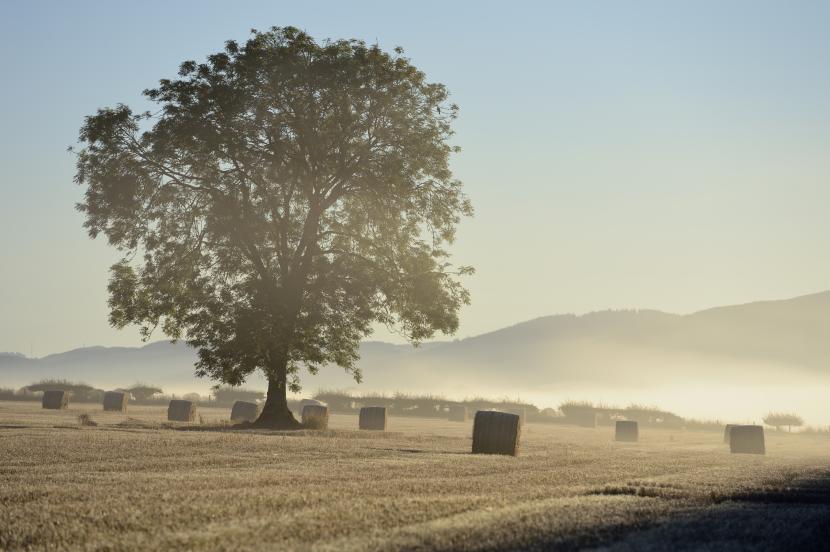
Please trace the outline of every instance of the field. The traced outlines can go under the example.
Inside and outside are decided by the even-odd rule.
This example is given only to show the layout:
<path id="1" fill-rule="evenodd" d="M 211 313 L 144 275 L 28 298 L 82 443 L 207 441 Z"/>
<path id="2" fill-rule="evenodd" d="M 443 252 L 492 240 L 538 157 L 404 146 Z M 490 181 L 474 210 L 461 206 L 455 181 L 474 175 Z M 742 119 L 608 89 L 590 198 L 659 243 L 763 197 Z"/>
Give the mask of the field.
<path id="1" fill-rule="evenodd" d="M 130 407 L 128 414 L 103 413 L 99 405 L 73 404 L 67 411 L 43 411 L 37 403 L 0 402 L 0 550 L 54 549 L 111 550 L 195 549 L 216 550 L 446 550 L 575 549 L 597 547 L 613 550 L 671 549 L 820 549 L 830 541 L 830 438 L 767 433 L 767 456 L 730 455 L 718 432 L 642 431 L 639 444 L 613 443 L 611 430 L 526 424 L 520 458 L 471 455 L 471 423 L 391 418 L 388 433 L 358 432 L 355 416 L 332 416 L 330 431 L 275 432 L 230 430 L 225 426 L 229 409 L 201 408 L 202 424 L 167 425 L 163 407 Z M 99 426 L 79 427 L 77 415 L 88 411 Z"/>

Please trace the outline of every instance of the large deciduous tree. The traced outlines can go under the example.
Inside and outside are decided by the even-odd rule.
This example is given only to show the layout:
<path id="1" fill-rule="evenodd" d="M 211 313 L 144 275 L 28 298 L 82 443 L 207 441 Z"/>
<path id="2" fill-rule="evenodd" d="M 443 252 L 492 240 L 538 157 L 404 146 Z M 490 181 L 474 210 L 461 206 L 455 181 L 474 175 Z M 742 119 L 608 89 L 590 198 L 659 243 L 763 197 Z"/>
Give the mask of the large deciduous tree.
<path id="1" fill-rule="evenodd" d="M 156 112 L 135 113 L 123 104 L 87 117 L 80 133 L 76 181 L 87 188 L 78 209 L 86 215 L 85 227 L 93 238 L 103 233 L 124 258 L 112 267 L 109 288 L 110 321 L 116 328 L 137 323 L 146 339 L 157 326 L 172 339 L 184 339 L 198 350 L 197 375 L 239 386 L 253 371 L 262 370 L 269 381 L 266 402 L 256 426 L 283 428 L 298 426 L 286 403 L 286 390 L 299 391 L 299 371 L 304 365 L 312 374 L 325 364 L 339 364 L 360 381 L 357 346 L 377 322 L 395 328 L 415 344 L 437 332 L 453 333 L 458 327 L 458 310 L 470 297 L 457 278 L 473 269 L 450 265 L 447 250 L 461 216 L 472 214 L 470 203 L 449 170 L 451 124 L 458 113 L 443 85 L 432 83 L 396 49 L 392 54 L 358 40 L 317 41 L 293 27 L 254 33 L 243 46 L 229 40 L 224 51 L 208 57 L 206 63 L 183 62 L 176 80 L 161 80 L 159 86 L 143 93 L 160 107 Z"/>

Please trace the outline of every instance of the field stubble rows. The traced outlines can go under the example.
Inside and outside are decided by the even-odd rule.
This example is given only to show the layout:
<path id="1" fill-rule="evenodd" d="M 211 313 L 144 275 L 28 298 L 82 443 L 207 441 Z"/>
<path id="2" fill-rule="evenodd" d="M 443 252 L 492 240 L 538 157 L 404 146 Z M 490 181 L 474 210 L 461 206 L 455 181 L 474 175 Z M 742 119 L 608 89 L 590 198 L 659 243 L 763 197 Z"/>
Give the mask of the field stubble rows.
<path id="1" fill-rule="evenodd" d="M 714 512 L 754 493 L 776 493 L 801 481 L 826 478 L 830 464 L 830 442 L 824 437 L 767 434 L 767 456 L 730 455 L 718 433 L 644 430 L 638 444 L 613 443 L 611 428 L 590 429 L 529 424 L 523 430 L 521 457 L 470 455 L 471 423 L 392 417 L 387 433 L 357 431 L 357 416 L 333 415 L 328 432 L 295 432 L 241 431 L 222 428 L 230 409 L 200 408 L 205 425 L 167 426 L 164 407 L 130 407 L 126 414 L 102 412 L 99 405 L 73 405 L 66 411 L 42 411 L 37 403 L 0 403 L 0 549 L 213 549 L 407 550 L 411 549 L 484 550 L 557 546 L 564 549 L 604 545 L 643 547 L 638 538 L 667 538 L 660 525 Z M 88 411 L 99 426 L 79 428 L 77 415 Z"/>

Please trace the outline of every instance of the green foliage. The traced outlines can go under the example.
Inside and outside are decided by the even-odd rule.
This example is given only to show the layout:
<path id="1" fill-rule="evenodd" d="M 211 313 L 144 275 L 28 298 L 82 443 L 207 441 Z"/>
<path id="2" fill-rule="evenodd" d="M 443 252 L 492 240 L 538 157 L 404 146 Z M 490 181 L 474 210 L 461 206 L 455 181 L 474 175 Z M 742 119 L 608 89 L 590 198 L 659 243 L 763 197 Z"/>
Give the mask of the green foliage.
<path id="1" fill-rule="evenodd" d="M 319 42 L 293 27 L 254 33 L 244 46 L 229 41 L 224 51 L 210 56 L 205 63 L 183 62 L 178 79 L 164 81 L 144 94 L 160 106 L 156 113 L 135 114 L 124 104 L 87 117 L 81 131 L 75 181 L 87 189 L 79 208 L 91 238 L 103 234 L 124 256 L 112 267 L 109 288 L 110 321 L 116 328 L 138 323 L 146 337 L 158 326 L 172 339 L 184 338 L 199 351 L 197 374 L 236 386 L 258 368 L 284 389 L 298 390 L 300 365 L 313 372 L 331 362 L 349 370 L 359 382 L 358 345 L 376 321 L 395 328 L 414 342 L 458 329 L 458 309 L 470 300 L 457 278 L 473 269 L 451 266 L 446 246 L 452 243 L 460 217 L 472 214 L 472 207 L 449 170 L 451 123 L 458 113 L 443 85 L 431 83 L 397 50 L 392 54 L 354 39 Z"/>

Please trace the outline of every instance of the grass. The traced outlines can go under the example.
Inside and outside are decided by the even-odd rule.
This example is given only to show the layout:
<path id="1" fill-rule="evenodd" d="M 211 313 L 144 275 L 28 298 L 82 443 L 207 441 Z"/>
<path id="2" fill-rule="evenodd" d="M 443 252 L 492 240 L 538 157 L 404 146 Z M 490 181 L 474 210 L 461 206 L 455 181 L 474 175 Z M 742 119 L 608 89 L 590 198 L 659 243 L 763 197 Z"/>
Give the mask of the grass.
<path id="1" fill-rule="evenodd" d="M 205 425 L 167 423 L 165 407 L 130 407 L 128 413 L 98 411 L 100 405 L 71 404 L 66 411 L 43 411 L 34 403 L 0 401 L 0 549 L 161 549 L 252 550 L 279 544 L 279 549 L 359 550 L 480 550 L 557 547 L 564 550 L 609 544 L 622 549 L 644 549 L 643 542 L 668 542 L 677 534 L 694 534 L 693 528 L 716 519 L 738 519 L 764 503 L 746 497 L 783 496 L 800 482 L 827 478 L 830 461 L 830 440 L 823 436 L 767 433 L 767 456 L 730 455 L 719 433 L 643 430 L 639 444 L 613 443 L 613 429 L 526 424 L 520 458 L 470 455 L 471 423 L 391 417 L 388 432 L 358 432 L 356 415 L 331 415 L 328 430 L 288 432 L 227 429 L 230 408 L 199 408 Z M 77 415 L 94 412 L 98 427 L 78 426 Z M 770 513 L 765 525 L 780 532 Z M 796 518 L 790 509 L 774 509 Z"/>

